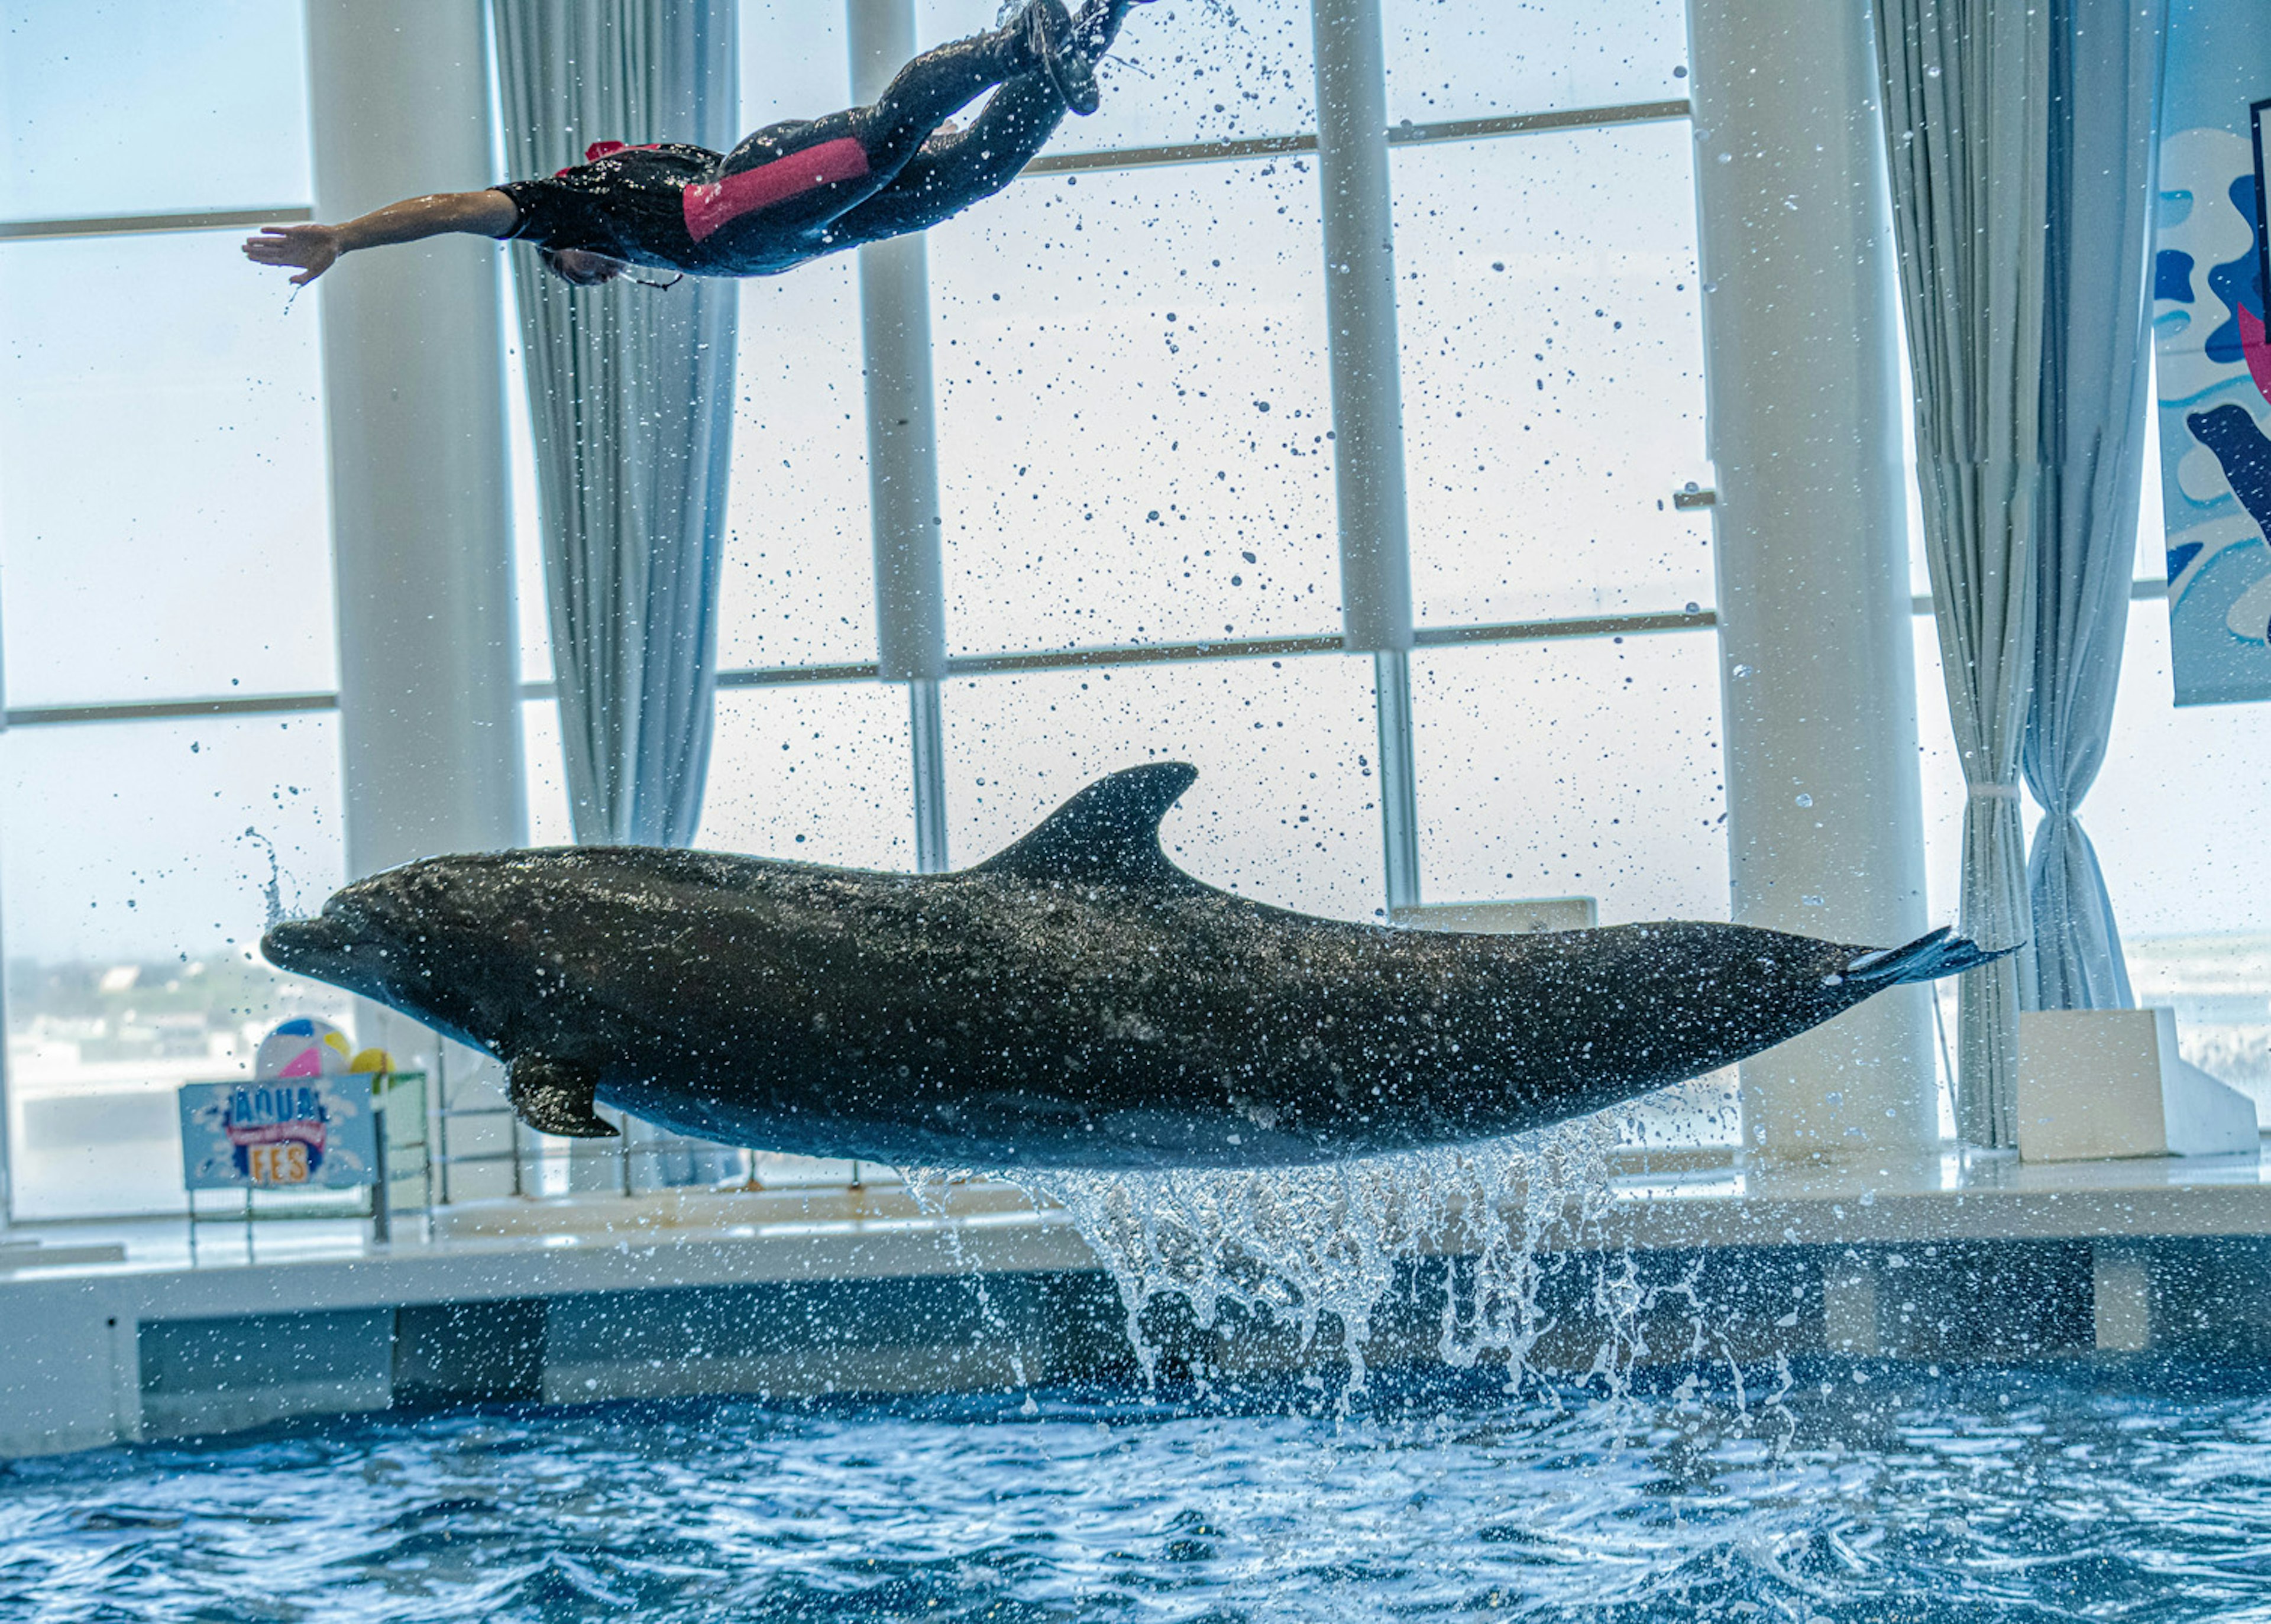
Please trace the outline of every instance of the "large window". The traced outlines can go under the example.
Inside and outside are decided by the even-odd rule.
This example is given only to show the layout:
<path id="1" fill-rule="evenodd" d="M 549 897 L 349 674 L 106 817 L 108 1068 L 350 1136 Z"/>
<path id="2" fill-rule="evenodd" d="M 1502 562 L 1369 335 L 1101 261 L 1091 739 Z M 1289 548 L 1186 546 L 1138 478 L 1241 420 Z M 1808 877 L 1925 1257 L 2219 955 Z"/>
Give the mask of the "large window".
<path id="1" fill-rule="evenodd" d="M 1467 623 L 1708 607 L 1714 597 L 1709 512 L 1675 509 L 1670 498 L 1686 481 L 1709 482 L 1702 443 L 1702 373 L 1689 138 L 1683 122 L 1400 147 L 1394 159 L 1415 603 L 1423 623 Z"/>
<path id="2" fill-rule="evenodd" d="M 69 220 L 265 207 L 305 203 L 310 190 L 302 4 L 295 0 L 101 0 L 101 4 L 58 4 L 54 0 L 10 0 L 0 7 L 0 120 L 4 120 L 7 161 L 0 167 L 0 220 Z"/>
<path id="3" fill-rule="evenodd" d="M 0 902 L 4 904 L 9 1134 L 16 1217 L 181 1207 L 173 1088 L 183 1080 L 241 1073 L 261 1032 L 293 1011 L 343 1015 L 344 995 L 273 976 L 251 951 L 272 901 L 312 904 L 342 878 L 339 764 L 331 701 L 337 674 L 314 301 L 246 274 L 235 244 L 249 220 L 303 214 L 309 183 L 301 9 L 295 0 L 221 0 L 192 7 L 117 0 L 100 6 L 8 5 L 0 34 L 0 343 L 10 385 L 0 396 L 0 636 L 9 726 L 0 749 Z"/>
<path id="4" fill-rule="evenodd" d="M 1302 0 L 1251 6 L 1138 9 L 1106 72 L 1105 111 L 1068 125 L 1024 181 L 929 235 L 949 656 L 958 673 L 942 696 L 949 856 L 969 861 L 1005 843 L 1091 775 L 1162 753 L 1199 758 L 1203 776 L 1178 816 L 1222 826 L 1232 846 L 1185 851 L 1197 868 L 1275 900 L 1366 918 L 1383 912 L 1372 666 L 1336 653 L 1340 606 L 1310 26 Z M 1430 898 L 1525 896 L 1591 885 L 1614 914 L 1649 851 L 1676 853 L 1682 879 L 1655 887 L 1694 912 L 1724 913 L 1716 697 L 1706 633 L 1661 644 L 1620 623 L 1638 615 L 1708 627 L 1711 573 L 1705 518 L 1672 507 L 1671 492 L 1705 475 L 1681 10 L 1651 4 L 1604 24 L 1554 5 L 1510 26 L 1488 5 L 1407 0 L 1387 15 L 1416 590 L 1426 636 L 1462 644 L 1415 661 L 1419 808 Z M 788 682 L 798 667 L 873 659 L 858 392 L 845 359 L 857 306 L 828 267 L 809 267 L 796 307 L 829 341 L 777 348 L 772 321 L 746 326 L 727 652 L 746 647 L 748 682 Z M 1540 679 L 1538 664 L 1676 671 L 1669 690 L 1619 683 L 1599 727 L 1627 741 L 1660 723 L 1686 753 L 1674 770 L 1632 750 L 1612 859 L 1582 882 L 1508 846 L 1530 806 L 1495 819 L 1485 786 L 1520 778 L 1586 727 L 1530 697 L 1512 707 L 1477 697 L 1547 686 L 1582 706 L 1583 678 Z M 840 36 L 778 4 L 744 4 L 746 104 L 775 112 L 823 90 L 809 51 L 841 52 Z M 778 816 L 761 829 L 713 797 L 704 838 L 738 838 L 782 856 L 811 853 L 814 832 Z M 925 0 L 917 15 L 927 44 L 991 25 L 991 0 Z M 725 726 L 716 767 L 727 785 L 771 776 Z M 783 431 L 759 427 L 773 391 L 804 406 Z M 1603 765 L 1595 751 L 1552 781 L 1570 784 Z"/>
<path id="5" fill-rule="evenodd" d="M 905 689 L 877 683 L 857 267 L 848 257 L 745 285 L 708 843 L 783 856 L 913 868 L 927 792 L 956 863 L 1005 845 L 1091 777 L 1136 759 L 1189 757 L 1203 775 L 1166 829 L 1180 861 L 1247 895 L 1351 919 L 1383 914 L 1382 822 L 1417 827 L 1428 900 L 1590 893 L 1610 917 L 1724 911 L 1706 527 L 1665 499 L 1701 469 L 1701 387 L 1678 5 L 1523 8 L 1519 26 L 1477 0 L 1394 0 L 1387 18 L 1416 597 L 1428 645 L 1411 662 L 1417 788 L 1382 771 L 1372 661 L 1342 654 L 1313 62 L 1305 0 L 1138 8 L 1106 74 L 1106 110 L 1068 125 L 1025 180 L 930 236 L 950 680 L 939 697 L 943 774 L 926 791 Z M 241 1066 L 248 1039 L 286 1010 L 341 1002 L 275 981 L 246 950 L 269 901 L 312 902 L 341 875 L 333 644 L 314 304 L 242 273 L 232 244 L 243 220 L 299 211 L 309 190 L 302 36 L 293 0 L 170 8 L 18 8 L 0 64 L 11 164 L 0 190 L 0 319 L 15 377 L 0 455 L 0 605 L 10 713 L 4 887 L 18 1215 L 63 1214 L 171 1187 L 170 1087 Z M 508 327 L 531 838 L 569 838 L 525 410 Z M 743 122 L 810 115 L 849 100 L 839 8 L 743 0 Z M 994 0 L 920 0 L 926 44 L 992 25 Z M 1604 816 L 1609 831 L 1574 846 L 1550 834 Z M 1650 637 L 1634 616 L 1705 629 Z"/>
<path id="6" fill-rule="evenodd" d="M 1206 879 L 1285 905 L 1362 920 L 1383 916 L 1382 825 L 1415 826 L 1427 901 L 1591 896 L 1607 920 L 1725 915 L 1728 902 L 1708 515 L 1675 506 L 1672 493 L 1707 478 L 1682 8 L 1656 0 L 1602 20 L 1588 7 L 1394 0 L 1386 15 L 1414 594 L 1423 646 L 1409 666 L 1417 784 L 1382 771 L 1373 661 L 1342 654 L 1329 361 L 1309 18 L 1303 0 L 1164 6 L 1132 11 L 1096 118 L 1070 121 L 1024 180 L 928 235 L 948 644 L 953 674 L 940 697 L 946 859 L 961 865 L 1001 848 L 1093 776 L 1145 758 L 1190 758 L 1202 775 L 1163 830 L 1176 859 Z M 819 340 L 777 342 L 772 321 L 746 326 L 727 655 L 774 704 L 724 695 L 705 840 L 781 855 L 912 866 L 907 811 L 884 815 L 879 795 L 924 796 L 920 779 L 882 770 L 910 749 L 904 704 L 871 705 L 858 671 L 808 672 L 874 659 L 859 391 L 847 361 L 857 317 L 845 272 L 813 266 L 744 312 L 794 305 Z M 775 49 L 745 47 L 753 108 L 820 92 L 810 62 L 766 78 Z M 917 13 L 926 44 L 991 25 L 992 0 L 924 0 Z M 789 55 L 815 28 L 777 4 L 744 4 L 743 26 Z M 1678 1131 L 1724 1141 L 1731 1120 L 1713 1098 Z M 826 711 L 805 674 L 838 675 L 847 702 Z M 800 408 L 778 429 L 766 412 L 775 392 Z"/>
<path id="7" fill-rule="evenodd" d="M 956 653 L 1330 632 L 1339 622 L 1318 205 L 1314 164 L 1299 159 L 1039 176 L 933 234 L 934 361 L 939 393 L 950 647 Z"/>

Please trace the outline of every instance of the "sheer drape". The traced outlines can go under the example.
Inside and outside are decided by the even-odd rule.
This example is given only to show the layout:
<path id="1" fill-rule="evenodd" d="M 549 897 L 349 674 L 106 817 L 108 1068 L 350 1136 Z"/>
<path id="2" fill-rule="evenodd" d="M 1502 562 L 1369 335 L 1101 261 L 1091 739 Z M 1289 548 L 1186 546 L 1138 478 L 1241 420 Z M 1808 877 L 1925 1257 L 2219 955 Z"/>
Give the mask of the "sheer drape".
<path id="1" fill-rule="evenodd" d="M 737 288 L 733 282 L 689 279 L 666 289 L 619 282 L 577 289 L 544 272 L 531 250 L 512 255 L 534 436 L 554 659 L 574 831 L 579 842 L 687 845 L 697 831 L 711 746 L 718 600 L 731 443 Z M 589 141 L 690 140 L 725 151 L 738 138 L 737 14 L 733 0 L 494 0 L 507 165 L 514 175 L 545 175 L 579 160 Z"/>
<path id="2" fill-rule="evenodd" d="M 2117 927 L 2095 853 L 2075 815 L 2103 762 L 2121 661 L 2135 541 L 2146 413 L 2149 237 L 2157 168 L 2157 111 L 2165 29 L 2165 0 L 2054 0 L 2049 155 L 2043 428 L 2047 461 L 2036 573 L 2039 597 L 2032 695 L 2022 756 L 2028 786 L 2044 812 L 2029 863 L 2033 982 L 2028 1007 L 2051 1009 L 2121 1008 L 2133 1002 Z"/>
<path id="3" fill-rule="evenodd" d="M 2045 300 L 2044 239 L 2051 6 L 1984 0 L 1880 0 L 1876 10 L 1895 230 L 1916 402 L 1916 428 L 1925 540 L 1951 715 L 1968 792 L 1963 826 L 1962 927 L 1984 946 L 2015 945 L 2029 935 L 2018 762 L 2032 680 L 2036 532 L 2044 480 L 2040 409 Z M 1957 1121 L 1963 1139 L 1988 1148 L 2014 1148 L 2019 964 L 2014 957 L 1964 976 L 1960 995 Z"/>

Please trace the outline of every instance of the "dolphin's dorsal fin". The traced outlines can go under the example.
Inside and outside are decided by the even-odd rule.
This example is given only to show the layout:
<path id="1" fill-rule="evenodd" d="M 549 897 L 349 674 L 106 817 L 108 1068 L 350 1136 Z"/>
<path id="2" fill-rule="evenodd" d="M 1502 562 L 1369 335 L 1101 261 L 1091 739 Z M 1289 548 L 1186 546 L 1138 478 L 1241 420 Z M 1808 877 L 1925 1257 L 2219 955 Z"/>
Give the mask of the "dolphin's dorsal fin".
<path id="1" fill-rule="evenodd" d="M 979 866 L 975 872 L 1013 876 L 1033 882 L 1073 881 L 1141 885 L 1191 886 L 1198 883 L 1173 865 L 1159 846 L 1158 824 L 1196 778 L 1196 770 L 1188 764 L 1167 761 L 1123 770 L 1088 785 L 1020 840 Z"/>

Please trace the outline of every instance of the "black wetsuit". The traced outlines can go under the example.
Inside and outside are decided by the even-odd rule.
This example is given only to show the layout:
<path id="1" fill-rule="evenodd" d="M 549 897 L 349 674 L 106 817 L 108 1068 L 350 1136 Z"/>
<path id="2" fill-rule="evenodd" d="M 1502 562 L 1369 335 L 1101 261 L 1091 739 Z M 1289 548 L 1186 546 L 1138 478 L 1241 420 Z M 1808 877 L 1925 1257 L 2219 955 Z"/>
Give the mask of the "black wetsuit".
<path id="1" fill-rule="evenodd" d="M 1034 62 L 1024 32 L 1012 26 L 931 51 L 907 64 L 875 103 L 815 120 L 776 123 L 745 138 L 727 155 L 678 142 L 634 147 L 603 141 L 587 150 L 586 161 L 548 178 L 499 185 L 519 212 L 510 236 L 550 250 L 585 250 L 631 263 L 704 276 L 776 274 L 821 255 L 930 227 L 1005 187 L 1044 145 L 1068 108 L 1062 96 Z M 1083 18 L 1089 43 L 1099 53 L 1115 33 L 1127 0 L 1108 0 Z M 957 111 L 994 86 L 1000 87 L 969 129 L 946 137 L 935 132 Z"/>

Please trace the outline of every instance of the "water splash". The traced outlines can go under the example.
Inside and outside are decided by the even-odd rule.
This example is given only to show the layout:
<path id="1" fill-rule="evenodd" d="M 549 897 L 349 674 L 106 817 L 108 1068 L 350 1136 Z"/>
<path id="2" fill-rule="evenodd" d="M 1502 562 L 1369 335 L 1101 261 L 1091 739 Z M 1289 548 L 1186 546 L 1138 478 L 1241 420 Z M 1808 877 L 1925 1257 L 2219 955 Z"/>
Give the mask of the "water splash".
<path id="1" fill-rule="evenodd" d="M 1005 1348 L 1014 1385 L 1027 1393 L 1024 1404 L 1028 1413 L 1038 1412 L 1023 1356 L 991 1295 L 983 1263 L 965 1252 L 960 1223 L 955 1222 L 949 1209 L 952 1187 L 974 1176 L 969 1173 L 932 1168 L 908 1168 L 901 1171 L 902 1186 L 920 1212 L 938 1225 L 955 1268 L 972 1282 L 983 1330 L 999 1338 Z"/>
<path id="2" fill-rule="evenodd" d="M 1314 1364 L 1344 1358 L 1350 1370 L 1340 1404 L 1365 1389 L 1373 1311 L 1397 1284 L 1399 1264 L 1426 1255 L 1458 1258 L 1455 1288 L 1445 1293 L 1438 1332 L 1438 1355 L 1455 1369 L 1503 1361 L 1512 1391 L 1530 1376 L 1530 1357 L 1551 1322 L 1539 1293 L 1550 1272 L 1571 1265 L 1592 1270 L 1591 1307 L 1604 1326 L 1604 1342 L 1587 1378 L 1612 1397 L 1625 1391 L 1634 1358 L 1645 1350 L 1636 1327 L 1661 1292 L 1639 1285 L 1628 1255 L 1615 1265 L 1601 1248 L 1616 1123 L 1597 1117 L 1530 1135 L 1449 1151 L 1362 1158 L 1338 1165 L 1256 1171 L 1055 1172 L 1017 1174 L 1018 1187 L 1063 1209 L 1118 1285 L 1131 1341 L 1148 1386 L 1158 1382 L 1160 1349 L 1145 1331 L 1145 1312 L 1163 1299 L 1182 1298 L 1202 1329 L 1216 1328 L 1232 1304 L 1263 1322 L 1289 1323 Z M 1337 1346 L 1320 1345 L 1329 1319 L 1338 1327 Z"/>
<path id="3" fill-rule="evenodd" d="M 287 917 L 281 898 L 283 875 L 278 853 L 273 840 L 254 827 L 247 827 L 239 837 L 239 840 L 251 842 L 261 848 L 268 860 L 269 875 L 262 888 L 265 913 L 264 929 L 271 928 Z"/>

